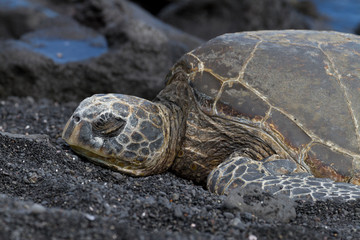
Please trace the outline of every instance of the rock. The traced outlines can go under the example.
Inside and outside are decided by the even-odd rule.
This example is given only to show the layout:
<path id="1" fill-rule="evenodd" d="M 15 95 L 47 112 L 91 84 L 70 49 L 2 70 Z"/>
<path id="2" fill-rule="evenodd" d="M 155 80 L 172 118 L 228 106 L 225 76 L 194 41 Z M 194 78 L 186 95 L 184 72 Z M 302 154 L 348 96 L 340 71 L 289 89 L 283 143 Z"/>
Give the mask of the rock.
<path id="1" fill-rule="evenodd" d="M 182 218 L 183 217 L 183 213 L 180 207 L 181 206 L 176 205 L 174 209 L 174 216 L 177 218 Z"/>
<path id="2" fill-rule="evenodd" d="M 152 17 L 137 6 L 124 0 L 102 1 L 93 0 L 78 4 L 74 17 L 82 23 L 86 21 L 88 26 L 81 25 L 69 16 L 63 15 L 41 5 L 36 5 L 38 10 L 34 16 L 30 16 L 34 10 L 30 7 L 24 13 L 23 20 L 35 18 L 40 20 L 33 20 L 34 24 L 25 28 L 18 33 L 11 34 L 7 25 L 0 32 L 5 35 L 0 37 L 7 40 L 0 41 L 0 97 L 13 96 L 32 96 L 36 98 L 45 97 L 59 101 L 68 100 L 78 101 L 94 93 L 107 92 L 115 92 L 140 96 L 151 99 L 164 87 L 164 79 L 169 69 L 181 55 L 200 44 L 201 41 L 169 26 Z M 1 4 L 0 18 L 6 12 L 19 11 L 25 7 L 8 3 L 8 5 Z M 100 15 L 95 17 L 90 14 L 95 9 Z M 30 0 L 24 1 L 30 6 L 34 3 Z M 53 14 L 43 14 L 49 11 Z M 97 26 L 94 22 L 102 24 Z M 22 25 L 22 21 L 16 25 Z"/>
<path id="3" fill-rule="evenodd" d="M 36 204 L 32 204 L 29 208 L 29 211 L 34 214 L 40 214 L 46 212 L 46 208 L 43 206 L 39 204 L 35 203 Z"/>
<path id="4" fill-rule="evenodd" d="M 230 221 L 230 225 L 241 230 L 244 230 L 245 229 L 245 225 L 241 220 L 240 218 L 235 218 Z"/>
<path id="5" fill-rule="evenodd" d="M 175 201 L 179 200 L 180 197 L 178 193 L 173 193 L 172 196 L 171 196 L 173 201 Z"/>
<path id="6" fill-rule="evenodd" d="M 316 25 L 314 19 L 304 15 L 297 11 L 290 1 L 286 0 L 275 1 L 269 0 L 256 1 L 250 0 L 239 1 L 227 0 L 222 1 L 212 0 L 188 1 L 175 1 L 163 9 L 158 15 L 160 19 L 172 25 L 189 33 L 204 39 L 209 39 L 221 34 L 228 32 L 233 32 L 254 30 L 279 29 L 312 29 Z"/>
<path id="7" fill-rule="evenodd" d="M 358 23 L 355 28 L 354 31 L 355 34 L 360 35 L 360 23 Z"/>
<path id="8" fill-rule="evenodd" d="M 229 209 L 237 209 L 243 212 L 248 212 L 260 218 L 270 222 L 288 222 L 291 220 L 295 219 L 296 215 L 295 208 L 296 204 L 294 200 L 282 194 L 272 195 L 262 190 L 260 190 L 253 185 L 250 185 L 243 188 L 237 188 L 231 191 L 227 197 L 224 202 L 224 208 Z"/>
<path id="9" fill-rule="evenodd" d="M 301 1 L 293 1 L 293 6 L 301 13 L 307 16 L 309 16 L 315 19 L 324 17 L 319 13 L 316 6 L 312 1 L 308 0 L 303 0 Z"/>
<path id="10" fill-rule="evenodd" d="M 132 0 L 130 1 L 134 2 L 139 5 L 143 8 L 150 12 L 151 14 L 156 15 L 160 12 L 160 10 L 167 6 L 169 4 L 173 2 L 173 0 L 160 0 L 152 2 L 145 0 Z"/>
<path id="11" fill-rule="evenodd" d="M 49 27 L 53 24 L 53 20 L 57 17 L 58 14 L 52 10 L 38 4 L 25 1 L 17 0 L 10 1 L 0 1 L 0 39 L 16 39 L 20 38 L 24 34 L 47 26 Z"/>
<path id="12" fill-rule="evenodd" d="M 229 212 L 224 212 L 224 216 L 227 218 L 232 219 L 235 217 L 234 214 L 233 214 Z"/>

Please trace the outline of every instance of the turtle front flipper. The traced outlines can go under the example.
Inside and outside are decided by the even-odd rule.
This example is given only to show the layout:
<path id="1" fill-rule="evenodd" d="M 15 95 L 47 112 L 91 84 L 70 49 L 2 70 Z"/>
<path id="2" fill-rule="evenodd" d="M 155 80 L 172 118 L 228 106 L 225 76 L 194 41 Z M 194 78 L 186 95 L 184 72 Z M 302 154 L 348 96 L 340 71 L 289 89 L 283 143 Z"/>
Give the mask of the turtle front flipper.
<path id="1" fill-rule="evenodd" d="M 296 168 L 296 163 L 288 159 L 278 159 L 271 157 L 262 161 L 258 161 L 236 154 L 232 154 L 228 159 L 221 164 L 209 174 L 207 181 L 207 186 L 210 191 L 217 194 L 227 194 L 231 191 L 237 188 L 244 188 L 251 185 L 263 190 L 271 194 L 277 194 L 281 193 L 293 198 L 299 199 L 316 200 L 334 199 L 345 200 L 352 200 L 360 198 L 360 186 L 347 183 L 334 182 L 330 179 L 324 178 L 316 178 L 307 173 L 298 173 L 294 172 Z"/>

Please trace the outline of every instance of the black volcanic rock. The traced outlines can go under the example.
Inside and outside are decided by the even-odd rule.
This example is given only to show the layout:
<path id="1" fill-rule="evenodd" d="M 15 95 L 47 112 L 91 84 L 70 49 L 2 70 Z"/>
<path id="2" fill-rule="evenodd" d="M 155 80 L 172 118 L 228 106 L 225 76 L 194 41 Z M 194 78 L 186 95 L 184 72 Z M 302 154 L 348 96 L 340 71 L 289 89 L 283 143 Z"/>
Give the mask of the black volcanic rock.
<path id="1" fill-rule="evenodd" d="M 97 21 L 104 24 L 101 29 L 96 28 L 92 29 L 92 24 L 82 25 L 69 16 L 58 13 L 43 6 L 29 2 L 27 9 L 22 6 L 1 5 L 0 17 L 10 19 L 8 24 L 13 24 L 0 29 L 2 41 L 0 41 L 0 97 L 13 96 L 32 96 L 36 98 L 45 97 L 57 100 L 74 100 L 78 101 L 92 94 L 102 92 L 115 92 L 135 95 L 152 99 L 163 87 L 166 74 L 175 61 L 186 52 L 199 45 L 201 41 L 169 26 L 154 18 L 135 5 L 124 0 L 120 1 L 107 1 L 87 1 L 78 5 L 74 14 L 75 19 L 89 20 L 88 13 L 96 4 L 101 15 Z M 20 11 L 24 16 L 18 20 Z M 18 30 L 10 32 L 13 28 Z"/>
<path id="2" fill-rule="evenodd" d="M 280 0 L 276 1 L 270 0 L 245 0 L 241 1 L 225 0 L 221 1 L 213 0 L 207 0 L 191 1 L 184 0 L 180 1 L 175 1 L 162 9 L 158 15 L 160 19 L 184 31 L 204 39 L 209 39 L 224 33 L 255 30 L 286 29 L 313 29 L 320 23 L 308 15 L 307 16 L 299 12 L 295 6 L 288 0 Z"/>

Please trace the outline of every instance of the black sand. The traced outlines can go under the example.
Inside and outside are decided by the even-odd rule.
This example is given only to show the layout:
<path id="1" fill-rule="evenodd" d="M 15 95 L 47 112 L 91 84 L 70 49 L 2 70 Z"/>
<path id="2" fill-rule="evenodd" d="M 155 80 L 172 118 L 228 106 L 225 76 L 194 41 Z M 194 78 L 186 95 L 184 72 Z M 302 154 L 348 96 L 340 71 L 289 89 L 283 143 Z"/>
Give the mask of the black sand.
<path id="1" fill-rule="evenodd" d="M 297 202 L 296 218 L 288 223 L 281 223 L 281 219 L 263 220 L 249 213 L 225 209 L 223 205 L 225 197 L 213 195 L 201 187 L 168 173 L 150 177 L 134 178 L 95 165 L 75 156 L 60 137 L 62 127 L 76 106 L 76 103 L 55 103 L 49 100 L 35 101 L 31 98 L 20 98 L 12 97 L 0 102 L 0 129 L 11 134 L 0 134 L 0 239 L 251 239 L 254 235 L 258 239 L 360 239 L 360 201 L 352 202 Z M 43 134 L 41 135 L 18 136 L 12 134 Z"/>

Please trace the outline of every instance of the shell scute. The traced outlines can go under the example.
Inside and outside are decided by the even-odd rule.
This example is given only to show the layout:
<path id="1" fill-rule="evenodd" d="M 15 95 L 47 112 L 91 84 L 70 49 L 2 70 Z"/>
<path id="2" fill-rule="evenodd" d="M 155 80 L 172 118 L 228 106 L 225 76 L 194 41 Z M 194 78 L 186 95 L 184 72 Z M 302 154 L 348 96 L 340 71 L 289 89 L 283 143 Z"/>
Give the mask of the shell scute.
<path id="1" fill-rule="evenodd" d="M 353 174 L 352 168 L 353 166 L 353 157 L 347 155 L 333 150 L 328 146 L 321 144 L 314 144 L 310 149 L 308 153 L 308 157 L 305 161 L 311 169 L 315 177 L 325 177 L 333 179 L 337 181 L 348 182 Z"/>
<path id="2" fill-rule="evenodd" d="M 353 162 L 352 171 L 353 172 L 352 177 L 350 180 L 350 183 L 357 184 L 355 185 L 360 185 L 360 159 L 358 158 L 354 158 Z"/>
<path id="3" fill-rule="evenodd" d="M 359 125 L 360 113 L 360 96 L 360 63 L 359 59 L 360 55 L 360 50 L 359 43 L 351 42 L 346 42 L 341 44 L 337 43 L 332 43 L 324 44 L 322 48 L 324 52 L 328 57 L 332 64 L 335 72 L 335 76 L 337 76 L 347 93 L 347 99 L 351 107 L 352 112 L 355 120 L 358 119 L 354 123 L 355 125 Z M 356 130 L 359 131 L 359 129 Z"/>
<path id="4" fill-rule="evenodd" d="M 225 34 L 206 43 L 192 52 L 203 64 L 204 70 L 213 72 L 215 74 L 220 76 L 225 79 L 237 78 L 242 66 L 244 65 L 252 51 L 260 40 L 247 35 L 241 34 Z"/>
<path id="5" fill-rule="evenodd" d="M 197 101 L 204 109 L 205 110 L 206 108 L 206 112 L 211 112 L 215 101 L 215 99 L 218 94 L 221 87 L 222 83 L 221 81 L 211 74 L 207 72 L 197 72 L 194 76 L 192 80 L 190 80 L 190 85 L 192 88 Z"/>
<path id="6" fill-rule="evenodd" d="M 222 91 L 221 95 L 216 105 L 216 109 L 218 114 L 223 115 L 227 115 L 249 119 L 253 119 L 257 121 L 262 120 L 265 116 L 270 107 L 267 103 L 260 98 L 253 92 L 238 82 L 225 82 Z"/>
<path id="7" fill-rule="evenodd" d="M 191 79 L 190 85 L 193 89 L 204 94 L 209 97 L 215 99 L 218 94 L 220 89 L 222 85 L 222 82 L 217 78 L 211 74 L 207 72 L 199 72 L 197 73 L 196 73 L 193 79 L 192 81 Z"/>
<path id="8" fill-rule="evenodd" d="M 259 31 L 248 33 L 254 36 L 256 36 L 269 42 L 273 42 L 280 43 L 295 45 L 305 45 L 310 46 L 317 47 L 319 43 L 342 43 L 348 41 L 358 41 L 355 36 L 355 39 L 353 34 L 349 34 L 336 32 L 326 31 L 318 32 L 303 30 L 288 30 L 286 31 Z"/>
<path id="9" fill-rule="evenodd" d="M 244 81 L 266 98 L 271 105 L 292 116 L 296 116 L 298 122 L 307 130 L 325 141 L 331 141 L 343 148 L 359 153 L 358 133 L 356 133 L 353 119 L 351 113 L 354 104 L 349 104 L 347 97 L 347 89 L 342 86 L 342 79 L 337 75 L 333 65 L 329 59 L 320 48 L 314 48 L 307 45 L 302 46 L 277 43 L 273 42 L 263 42 L 258 48 L 253 58 L 249 63 L 244 75 Z M 304 44 L 308 42 L 304 39 Z M 359 79 L 360 75 L 355 78 Z"/>
<path id="10" fill-rule="evenodd" d="M 172 80 L 171 75 L 172 75 L 176 74 L 179 71 L 184 72 L 187 74 L 202 71 L 202 63 L 195 55 L 191 54 L 186 54 L 181 57 L 181 58 L 175 65 L 170 73 L 170 76 L 169 76 L 166 78 Z"/>
<path id="11" fill-rule="evenodd" d="M 298 153 L 305 146 L 311 142 L 311 137 L 306 134 L 303 129 L 302 129 L 291 119 L 287 116 L 275 109 L 273 109 L 270 117 L 266 120 L 264 124 L 266 124 L 269 128 L 273 130 L 273 134 L 276 134 L 278 138 L 282 139 L 283 142 L 287 143 L 289 147 L 291 147 Z M 292 156 L 295 157 L 297 156 Z"/>

